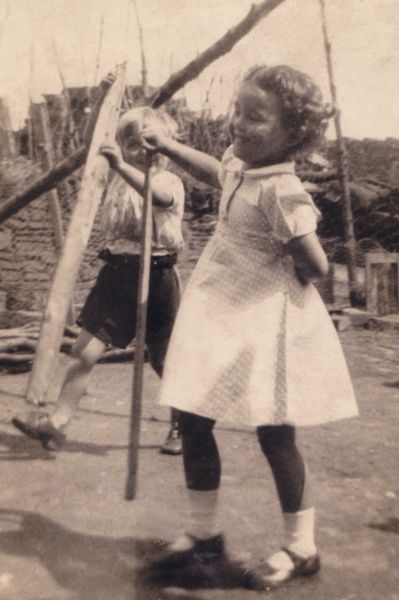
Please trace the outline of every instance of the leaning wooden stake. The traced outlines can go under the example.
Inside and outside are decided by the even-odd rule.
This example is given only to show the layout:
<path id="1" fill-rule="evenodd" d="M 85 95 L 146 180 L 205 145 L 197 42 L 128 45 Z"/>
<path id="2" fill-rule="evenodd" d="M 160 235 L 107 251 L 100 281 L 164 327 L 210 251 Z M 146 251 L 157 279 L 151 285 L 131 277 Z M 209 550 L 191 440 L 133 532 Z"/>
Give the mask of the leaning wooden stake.
<path id="1" fill-rule="evenodd" d="M 83 177 L 80 191 L 65 240 L 63 251 L 53 281 L 45 311 L 43 316 L 35 360 L 28 384 L 26 398 L 29 403 L 40 404 L 45 400 L 47 388 L 52 375 L 58 353 L 74 285 L 87 244 L 106 181 L 108 172 L 108 161 L 98 153 L 99 147 L 103 142 L 114 139 L 124 88 L 125 67 L 119 67 L 115 81 L 103 103 L 94 132 Z"/>
<path id="2" fill-rule="evenodd" d="M 129 443 L 128 468 L 125 495 L 126 500 L 134 500 L 136 493 L 137 485 L 138 455 L 140 432 L 142 397 L 146 326 L 149 289 L 150 267 L 152 235 L 152 199 L 150 175 L 151 161 L 152 155 L 148 151 L 146 158 L 142 223 L 141 244 L 136 321 L 136 340 L 134 360 L 134 369 Z"/>

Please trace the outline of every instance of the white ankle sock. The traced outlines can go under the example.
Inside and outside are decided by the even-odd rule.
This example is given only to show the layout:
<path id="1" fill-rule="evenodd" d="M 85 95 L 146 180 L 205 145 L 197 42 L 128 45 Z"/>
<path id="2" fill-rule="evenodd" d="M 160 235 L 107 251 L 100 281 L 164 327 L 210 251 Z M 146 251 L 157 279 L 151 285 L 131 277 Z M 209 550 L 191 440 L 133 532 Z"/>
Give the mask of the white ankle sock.
<path id="1" fill-rule="evenodd" d="M 285 536 L 285 546 L 303 558 L 313 556 L 317 552 L 314 539 L 315 513 L 314 507 L 312 507 L 307 509 L 293 513 L 283 513 Z"/>
<path id="2" fill-rule="evenodd" d="M 217 509 L 218 495 L 218 490 L 204 491 L 188 490 L 188 496 L 191 512 L 191 517 L 189 527 L 187 530 L 188 533 L 200 539 L 204 539 L 212 537 L 220 533 L 218 521 Z"/>

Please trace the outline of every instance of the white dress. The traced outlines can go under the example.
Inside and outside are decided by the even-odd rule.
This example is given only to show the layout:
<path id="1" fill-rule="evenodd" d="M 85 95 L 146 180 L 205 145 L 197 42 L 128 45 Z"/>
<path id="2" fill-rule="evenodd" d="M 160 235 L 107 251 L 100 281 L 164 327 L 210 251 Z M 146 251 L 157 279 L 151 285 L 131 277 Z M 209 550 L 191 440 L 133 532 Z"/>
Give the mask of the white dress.
<path id="1" fill-rule="evenodd" d="M 220 177 L 223 185 L 218 224 L 192 275 L 185 292 L 169 345 L 160 394 L 160 403 L 213 419 L 251 425 L 292 423 L 296 425 L 314 425 L 357 415 L 357 407 L 347 367 L 337 334 L 327 311 L 317 291 L 312 284 L 302 285 L 295 275 L 292 258 L 286 252 L 285 245 L 289 239 L 315 231 L 319 213 L 294 172 L 294 163 L 287 163 L 243 171 L 242 164 L 228 148 L 223 159 Z"/>

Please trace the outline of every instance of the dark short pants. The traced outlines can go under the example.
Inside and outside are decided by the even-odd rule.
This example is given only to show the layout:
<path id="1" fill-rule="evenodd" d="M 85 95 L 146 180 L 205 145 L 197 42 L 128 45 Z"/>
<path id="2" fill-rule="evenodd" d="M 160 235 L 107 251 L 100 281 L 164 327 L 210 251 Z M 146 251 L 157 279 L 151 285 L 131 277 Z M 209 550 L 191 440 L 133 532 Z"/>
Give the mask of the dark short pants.
<path id="1" fill-rule="evenodd" d="M 139 257 L 126 255 L 113 255 L 106 249 L 100 253 L 99 257 L 106 261 L 99 274 L 95 284 L 89 294 L 76 322 L 91 334 L 105 343 L 124 348 L 136 337 L 136 319 L 138 292 L 139 264 Z M 169 339 L 178 309 L 180 298 L 180 291 L 179 280 L 174 265 L 176 261 L 176 255 L 169 255 L 160 257 L 152 256 L 151 263 L 146 333 L 146 343 L 152 343 Z"/>

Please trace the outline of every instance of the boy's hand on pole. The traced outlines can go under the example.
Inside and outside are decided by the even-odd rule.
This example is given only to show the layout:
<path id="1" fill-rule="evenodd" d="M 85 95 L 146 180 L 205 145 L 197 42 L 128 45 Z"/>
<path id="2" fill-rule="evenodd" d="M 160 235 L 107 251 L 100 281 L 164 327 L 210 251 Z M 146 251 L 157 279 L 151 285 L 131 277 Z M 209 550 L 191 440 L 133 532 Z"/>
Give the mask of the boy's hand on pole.
<path id="1" fill-rule="evenodd" d="M 99 153 L 107 159 L 111 168 L 116 169 L 122 164 L 124 160 L 121 150 L 118 145 L 102 144 L 99 149 Z"/>

